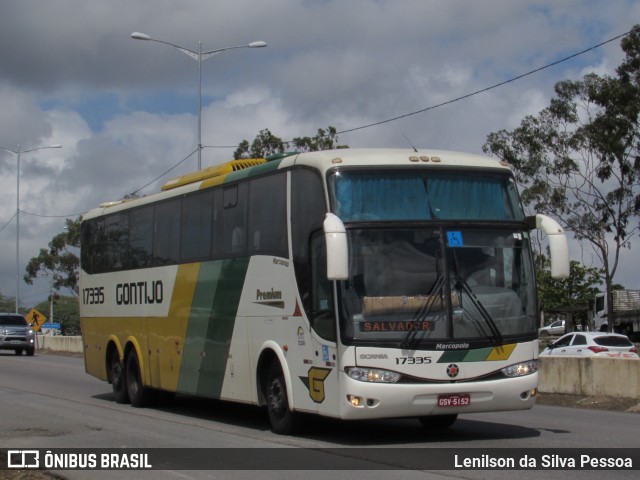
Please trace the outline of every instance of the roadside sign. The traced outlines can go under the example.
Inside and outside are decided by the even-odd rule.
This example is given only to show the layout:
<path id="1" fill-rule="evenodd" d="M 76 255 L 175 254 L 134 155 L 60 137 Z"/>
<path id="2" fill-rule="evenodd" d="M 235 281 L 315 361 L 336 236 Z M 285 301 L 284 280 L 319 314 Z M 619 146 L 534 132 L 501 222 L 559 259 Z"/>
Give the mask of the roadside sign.
<path id="1" fill-rule="evenodd" d="M 61 327 L 61 324 L 59 323 L 45 323 L 40 327 L 43 329 L 58 329 L 58 331 Z"/>
<path id="2" fill-rule="evenodd" d="M 44 323 L 46 322 L 47 318 L 46 316 L 34 308 L 26 316 L 27 321 L 35 332 L 39 331 Z"/>

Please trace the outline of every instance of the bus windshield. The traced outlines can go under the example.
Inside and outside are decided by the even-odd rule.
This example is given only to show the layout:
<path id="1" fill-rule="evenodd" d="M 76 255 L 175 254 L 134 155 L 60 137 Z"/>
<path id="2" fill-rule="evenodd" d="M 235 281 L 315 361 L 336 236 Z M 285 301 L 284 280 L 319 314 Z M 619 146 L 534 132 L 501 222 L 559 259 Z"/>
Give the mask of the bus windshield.
<path id="1" fill-rule="evenodd" d="M 513 179 L 507 174 L 476 170 L 414 169 L 410 171 L 399 169 L 360 170 L 355 168 L 334 171 L 329 177 L 332 210 L 348 225 L 350 261 L 350 280 L 340 283 L 342 337 L 348 343 L 392 343 L 402 348 L 429 347 L 430 342 L 472 342 L 476 344 L 501 344 L 507 339 L 533 338 L 536 329 L 534 277 L 528 235 L 520 224 L 525 218 Z M 412 222 L 412 228 L 407 228 L 404 222 Z"/>
<path id="2" fill-rule="evenodd" d="M 536 331 L 534 278 L 528 236 L 520 230 L 494 228 L 389 228 L 349 228 L 350 279 L 339 283 L 342 337 L 346 343 L 393 344 L 400 348 L 429 347 L 431 342 L 462 341 L 475 344 L 500 345 L 507 340 L 533 339 Z"/>
<path id="3" fill-rule="evenodd" d="M 509 175 L 474 172 L 422 170 L 367 170 L 346 169 L 333 172 L 329 179 L 331 193 L 332 209 L 343 222 L 356 221 L 382 221 L 399 220 L 414 221 L 437 220 L 477 220 L 520 221 L 524 220 L 524 214 L 520 204 L 515 184 Z"/>

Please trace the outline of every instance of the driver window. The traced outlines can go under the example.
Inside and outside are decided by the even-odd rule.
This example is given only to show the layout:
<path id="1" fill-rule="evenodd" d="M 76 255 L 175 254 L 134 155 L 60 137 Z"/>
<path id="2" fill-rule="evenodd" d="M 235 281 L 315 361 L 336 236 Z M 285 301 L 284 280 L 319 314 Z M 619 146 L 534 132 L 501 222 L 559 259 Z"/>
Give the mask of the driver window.
<path id="1" fill-rule="evenodd" d="M 323 233 L 318 232 L 313 235 L 311 242 L 311 302 L 312 306 L 310 320 L 312 328 L 323 338 L 332 341 L 336 341 L 336 331 L 333 300 L 333 286 L 331 281 L 327 279 L 326 264 L 326 246 Z"/>

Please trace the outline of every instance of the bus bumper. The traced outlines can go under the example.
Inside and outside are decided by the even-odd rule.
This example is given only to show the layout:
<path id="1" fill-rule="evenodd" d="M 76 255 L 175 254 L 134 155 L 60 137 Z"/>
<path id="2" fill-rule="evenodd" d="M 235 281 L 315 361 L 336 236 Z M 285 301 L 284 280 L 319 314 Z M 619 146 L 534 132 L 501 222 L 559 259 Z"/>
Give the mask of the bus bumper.
<path id="1" fill-rule="evenodd" d="M 341 371 L 341 380 L 340 418 L 347 420 L 426 416 L 530 409 L 534 406 L 538 382 L 538 373 L 521 377 L 487 381 L 462 383 L 424 384 L 389 384 L 360 382 L 349 377 Z"/>

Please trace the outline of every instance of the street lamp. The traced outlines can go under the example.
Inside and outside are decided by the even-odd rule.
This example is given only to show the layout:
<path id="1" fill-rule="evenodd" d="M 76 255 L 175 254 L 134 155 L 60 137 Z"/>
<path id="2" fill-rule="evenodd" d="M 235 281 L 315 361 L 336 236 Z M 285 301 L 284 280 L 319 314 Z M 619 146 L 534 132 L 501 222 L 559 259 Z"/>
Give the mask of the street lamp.
<path id="1" fill-rule="evenodd" d="M 16 208 L 16 289 L 15 312 L 17 315 L 19 312 L 19 301 L 20 279 L 19 245 L 20 237 L 20 164 L 21 154 L 44 149 L 58 148 L 62 148 L 62 146 L 58 144 L 53 145 L 38 147 L 25 150 L 21 150 L 21 145 L 18 145 L 16 150 L 11 149 L 0 146 L 0 149 L 17 155 L 17 185 Z"/>
<path id="2" fill-rule="evenodd" d="M 229 47 L 202 52 L 202 42 L 198 41 L 198 51 L 193 51 L 184 47 L 168 42 L 156 39 L 146 34 L 138 32 L 131 33 L 131 38 L 139 40 L 153 41 L 171 46 L 186 54 L 198 62 L 199 81 L 198 86 L 198 170 L 201 170 L 201 152 L 203 147 L 201 139 L 202 105 L 202 97 L 201 93 L 202 83 L 202 61 L 207 59 L 223 51 L 242 48 L 257 48 L 266 47 L 267 43 L 263 41 L 256 41 L 245 45 Z"/>

